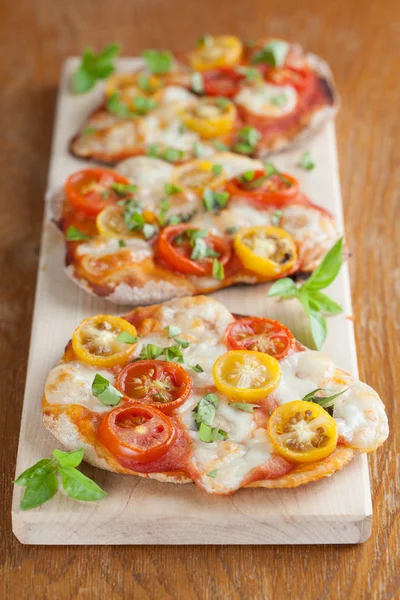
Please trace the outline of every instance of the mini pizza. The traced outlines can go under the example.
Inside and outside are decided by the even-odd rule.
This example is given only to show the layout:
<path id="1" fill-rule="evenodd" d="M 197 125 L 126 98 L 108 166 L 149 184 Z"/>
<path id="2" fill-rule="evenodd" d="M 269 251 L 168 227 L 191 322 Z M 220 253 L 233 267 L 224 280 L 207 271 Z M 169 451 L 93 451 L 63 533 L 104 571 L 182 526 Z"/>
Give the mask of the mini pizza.
<path id="1" fill-rule="evenodd" d="M 193 482 L 208 493 L 230 494 L 243 487 L 291 488 L 329 476 L 346 465 L 356 453 L 370 452 L 379 447 L 388 436 L 388 424 L 383 403 L 374 390 L 337 367 L 327 355 L 304 348 L 283 324 L 267 318 L 234 316 L 222 305 L 209 297 L 180 298 L 165 304 L 135 309 L 123 318 L 101 315 L 86 319 L 77 327 L 60 362 L 48 375 L 43 396 L 43 423 L 69 451 L 84 447 L 85 459 L 91 464 L 110 471 L 177 483 Z"/>
<path id="2" fill-rule="evenodd" d="M 59 225 L 65 235 L 67 248 L 66 269 L 68 276 L 90 293 L 121 304 L 140 305 L 164 301 L 174 297 L 210 292 L 239 283 L 253 284 L 271 281 L 290 275 L 298 277 L 309 275 L 338 238 L 333 216 L 301 194 L 297 180 L 288 174 L 280 172 L 271 164 L 229 153 L 218 153 L 208 160 L 198 159 L 182 165 L 173 166 L 154 157 L 135 157 L 122 162 L 117 171 L 101 168 L 86 169 L 70 175 L 65 185 L 65 195 Z"/>
<path id="3" fill-rule="evenodd" d="M 147 155 L 176 163 L 209 156 L 224 149 L 254 157 L 264 157 L 270 152 L 284 149 L 313 135 L 325 122 L 334 116 L 338 103 L 338 98 L 329 68 L 323 60 L 312 54 L 305 53 L 299 45 L 273 39 L 244 44 L 234 36 L 203 36 L 193 50 L 185 55 L 173 56 L 170 52 L 144 51 L 145 66 L 134 72 L 114 75 L 107 81 L 104 100 L 87 119 L 81 130 L 71 141 L 71 151 L 78 157 L 113 164 L 125 158 L 138 155 Z"/>

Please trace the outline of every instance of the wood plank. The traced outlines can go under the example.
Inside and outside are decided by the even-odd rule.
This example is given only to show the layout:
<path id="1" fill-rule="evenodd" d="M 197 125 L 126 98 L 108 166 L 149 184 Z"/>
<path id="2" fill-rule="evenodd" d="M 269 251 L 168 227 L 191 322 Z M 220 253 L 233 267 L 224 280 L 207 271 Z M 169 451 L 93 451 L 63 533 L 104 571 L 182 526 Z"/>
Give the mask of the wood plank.
<path id="1" fill-rule="evenodd" d="M 87 466 L 83 469 L 107 490 L 108 496 L 96 505 L 75 502 L 60 494 L 38 509 L 26 512 L 19 511 L 20 489 L 15 490 L 13 505 L 13 530 L 22 543 L 49 544 L 254 544 L 355 543 L 365 541 L 371 530 L 371 504 L 366 457 L 357 457 L 349 466 L 329 479 L 294 490 L 241 490 L 231 497 L 223 498 L 209 496 L 193 485 L 179 486 L 107 473 Z M 68 280 L 60 268 L 64 259 L 63 240 L 49 219 L 58 190 L 67 175 L 83 165 L 67 153 L 68 141 L 72 133 L 101 95 L 101 87 L 82 97 L 72 96 L 69 91 L 70 78 L 77 60 L 71 59 L 66 63 L 60 90 L 53 145 L 34 315 L 17 466 L 17 474 L 50 452 L 56 445 L 54 438 L 41 424 L 40 400 L 46 375 L 61 356 L 64 346 L 75 326 L 85 317 L 100 312 L 121 313 L 121 308 L 99 299 L 90 297 Z M 279 167 L 298 176 L 304 190 L 312 199 L 333 212 L 342 228 L 342 215 L 334 130 L 331 124 L 308 146 L 313 156 L 318 156 L 318 169 L 308 174 L 298 168 L 300 151 L 279 155 L 276 160 Z M 214 294 L 232 310 L 243 313 L 265 315 L 281 320 L 294 330 L 301 339 L 307 341 L 307 323 L 298 303 L 266 299 L 265 285 L 254 287 L 237 287 Z M 332 296 L 344 306 L 344 314 L 331 318 L 328 338 L 325 349 L 341 367 L 356 375 L 357 368 L 352 321 L 345 317 L 352 315 L 347 265 L 331 288 Z M 119 64 L 123 70 L 135 64 L 134 59 L 122 59 Z"/>

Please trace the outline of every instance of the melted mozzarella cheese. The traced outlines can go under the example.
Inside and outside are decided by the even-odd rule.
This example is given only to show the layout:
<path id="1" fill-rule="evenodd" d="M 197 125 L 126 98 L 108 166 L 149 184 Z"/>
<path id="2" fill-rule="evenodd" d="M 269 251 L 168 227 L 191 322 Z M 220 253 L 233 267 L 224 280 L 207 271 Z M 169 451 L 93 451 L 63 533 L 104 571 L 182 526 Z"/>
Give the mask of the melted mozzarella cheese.
<path id="1" fill-rule="evenodd" d="M 232 315 L 228 309 L 220 303 L 210 298 L 204 297 L 198 297 L 194 299 L 184 298 L 165 303 L 161 310 L 161 323 L 163 327 L 172 324 L 178 326 L 182 331 L 191 335 L 199 342 L 210 339 L 216 335 L 219 340 L 223 335 L 227 326 L 234 320 Z"/>
<path id="2" fill-rule="evenodd" d="M 182 106 L 186 105 L 196 100 L 196 96 L 184 88 L 179 86 L 167 86 L 162 90 L 161 99 L 161 104 L 166 105 L 170 104 Z"/>
<path id="3" fill-rule="evenodd" d="M 80 244 L 77 249 L 77 256 L 89 255 L 99 257 L 110 255 L 122 250 L 130 252 L 132 260 L 135 262 L 140 262 L 152 255 L 152 251 L 151 247 L 144 239 L 138 238 L 127 238 L 124 240 L 126 243 L 126 247 L 121 248 L 119 245 L 119 239 L 109 237 L 111 238 L 104 238 L 96 239 Z"/>
<path id="4" fill-rule="evenodd" d="M 235 96 L 235 101 L 253 113 L 261 116 L 276 117 L 280 117 L 293 111 L 297 105 L 298 99 L 298 95 L 294 87 L 290 86 L 279 86 L 266 83 L 261 83 L 251 87 L 245 87 Z"/>
<path id="5" fill-rule="evenodd" d="M 140 187 L 149 189 L 154 188 L 163 187 L 165 183 L 170 181 L 173 168 L 174 167 L 167 162 L 153 157 L 140 156 L 127 159 L 117 164 L 116 170 L 126 177 L 130 179 L 132 183 Z"/>
<path id="6" fill-rule="evenodd" d="M 86 365 L 77 361 L 73 361 L 57 365 L 48 375 L 45 385 L 45 391 L 46 399 L 49 404 L 54 404 L 67 405 L 74 404 L 82 406 L 95 412 L 101 413 L 110 411 L 113 407 L 102 404 L 100 400 L 92 394 L 91 387 L 96 374 L 99 374 L 114 385 L 115 377 L 109 371 Z"/>
<path id="7" fill-rule="evenodd" d="M 186 129 L 182 130 L 182 124 L 180 120 L 176 118 L 170 120 L 166 120 L 163 115 L 159 117 L 153 114 L 144 118 L 140 125 L 144 139 L 145 145 L 159 145 L 162 147 L 174 148 L 186 152 L 192 152 L 195 143 L 200 139 L 198 134 Z"/>

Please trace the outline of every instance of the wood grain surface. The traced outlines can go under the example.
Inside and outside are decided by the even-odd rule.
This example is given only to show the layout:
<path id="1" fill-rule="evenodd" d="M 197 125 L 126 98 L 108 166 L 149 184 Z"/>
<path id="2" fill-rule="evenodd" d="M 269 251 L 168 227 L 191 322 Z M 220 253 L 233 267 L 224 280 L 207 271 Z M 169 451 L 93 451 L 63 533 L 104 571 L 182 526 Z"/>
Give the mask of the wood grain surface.
<path id="1" fill-rule="evenodd" d="M 0 119 L 3 142 L 0 149 L 1 189 L 0 241 L 2 261 L 0 289 L 1 355 L 1 447 L 0 598 L 80 599 L 115 598 L 227 599 L 334 598 L 397 598 L 400 584 L 399 467 L 399 347 L 400 166 L 400 85 L 400 6 L 397 0 L 382 2 L 355 0 L 328 2 L 270 1 L 124 0 L 37 0 L 3 1 L 0 8 L 2 54 Z M 370 458 L 374 508 L 373 534 L 364 545 L 344 547 L 87 547 L 23 547 L 11 535 L 10 516 L 11 494 L 26 366 L 43 205 L 59 68 L 65 56 L 79 53 L 88 42 L 99 48 L 115 38 L 123 43 L 125 53 L 133 55 L 152 45 L 183 49 L 189 47 L 194 37 L 204 33 L 232 32 L 248 38 L 270 33 L 301 41 L 308 48 L 330 60 L 344 101 L 338 120 L 338 136 L 347 239 L 352 253 L 350 267 L 360 373 L 380 394 L 386 402 L 392 430 L 389 442 Z"/>

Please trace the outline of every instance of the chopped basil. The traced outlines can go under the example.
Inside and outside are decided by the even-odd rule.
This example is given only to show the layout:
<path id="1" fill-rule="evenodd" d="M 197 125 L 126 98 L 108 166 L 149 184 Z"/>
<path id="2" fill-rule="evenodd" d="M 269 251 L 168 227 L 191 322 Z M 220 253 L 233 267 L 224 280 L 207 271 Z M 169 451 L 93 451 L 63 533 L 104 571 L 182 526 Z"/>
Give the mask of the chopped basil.
<path id="1" fill-rule="evenodd" d="M 318 388 L 305 395 L 301 400 L 311 402 L 318 404 L 326 409 L 332 407 L 334 404 L 334 400 L 341 395 L 346 392 L 350 388 L 347 388 L 338 393 L 328 396 L 317 396 L 316 394 L 319 392 L 329 392 L 330 390 L 322 388 Z"/>
<path id="2" fill-rule="evenodd" d="M 157 102 L 156 102 L 150 98 L 149 98 L 142 96 L 138 96 L 134 98 L 134 100 L 135 112 L 140 115 L 146 115 L 152 110 L 157 107 Z"/>
<path id="3" fill-rule="evenodd" d="M 219 469 L 214 469 L 216 470 L 211 471 L 208 473 L 207 474 L 208 477 L 215 478 L 217 474 L 218 470 Z"/>
<path id="4" fill-rule="evenodd" d="M 111 184 L 111 186 L 112 190 L 116 192 L 118 195 L 123 196 L 130 194 L 134 194 L 137 190 L 137 186 L 132 184 L 124 184 L 119 182 L 115 182 Z"/>
<path id="5" fill-rule="evenodd" d="M 203 193 L 202 200 L 203 200 L 203 204 L 207 211 L 212 211 L 219 210 L 225 207 L 229 198 L 229 192 L 222 192 L 214 191 L 209 188 L 206 188 Z"/>
<path id="6" fill-rule="evenodd" d="M 279 226 L 280 224 L 281 217 L 283 213 L 283 211 L 281 210 L 275 210 L 272 216 L 272 217 L 271 221 L 273 226 Z"/>
<path id="7" fill-rule="evenodd" d="M 302 156 L 300 161 L 300 165 L 302 169 L 307 170 L 313 170 L 316 165 L 316 163 L 312 160 L 311 156 L 310 151 L 305 151 Z"/>
<path id="8" fill-rule="evenodd" d="M 255 171 L 250 171 L 252 170 L 244 172 L 242 175 L 239 176 L 240 181 L 244 182 L 248 182 L 253 180 L 255 176 Z"/>
<path id="9" fill-rule="evenodd" d="M 286 93 L 282 93 L 277 95 L 270 98 L 270 103 L 275 106 L 280 107 L 282 107 L 286 105 L 288 101 L 288 96 Z"/>
<path id="10" fill-rule="evenodd" d="M 261 137 L 261 133 L 256 129 L 250 126 L 246 126 L 240 130 L 237 135 L 240 140 L 245 143 L 249 144 L 251 146 L 255 147 Z"/>
<path id="11" fill-rule="evenodd" d="M 233 226 L 226 228 L 225 232 L 229 235 L 233 235 L 233 234 L 237 233 L 237 232 L 239 228 L 238 226 Z"/>
<path id="12" fill-rule="evenodd" d="M 285 183 L 287 187 L 292 187 L 293 184 L 291 180 L 289 179 L 274 166 L 272 162 L 267 161 L 264 163 L 265 175 L 268 179 L 269 178 L 274 175 L 278 175 L 282 182 Z"/>
<path id="13" fill-rule="evenodd" d="M 154 344 L 148 344 L 144 345 L 139 356 L 139 359 L 145 359 L 149 360 L 156 359 L 161 356 L 164 352 L 165 349 L 158 346 Z"/>
<path id="14" fill-rule="evenodd" d="M 262 75 L 260 71 L 256 68 L 242 67 L 238 67 L 238 72 L 244 75 L 246 79 L 246 81 L 250 83 L 253 82 L 262 80 Z"/>
<path id="15" fill-rule="evenodd" d="M 119 243 L 119 247 L 126 247 L 127 244 L 126 243 L 123 239 L 120 239 L 118 243 Z"/>
<path id="16" fill-rule="evenodd" d="M 166 223 L 166 224 L 171 225 L 175 225 L 180 223 L 185 220 L 181 217 L 177 215 L 170 215 L 167 220 Z"/>
<path id="17" fill-rule="evenodd" d="M 138 83 L 138 87 L 143 91 L 150 92 L 154 91 L 152 85 L 151 87 L 150 79 L 148 76 L 141 74 L 138 77 L 137 81 Z"/>
<path id="18" fill-rule="evenodd" d="M 180 187 L 170 183 L 166 182 L 164 185 L 164 189 L 166 194 L 169 195 L 173 195 L 181 192 L 182 190 Z"/>
<path id="19" fill-rule="evenodd" d="M 215 175 L 219 175 L 221 174 L 223 170 L 223 166 L 220 164 L 213 164 L 211 169 L 212 171 Z"/>
<path id="20" fill-rule="evenodd" d="M 128 118 L 134 116 L 134 113 L 130 110 L 129 106 L 120 100 L 120 93 L 116 90 L 106 102 L 107 109 L 113 114 L 122 118 Z"/>
<path id="21" fill-rule="evenodd" d="M 89 135 L 97 132 L 97 129 L 96 129 L 92 127 L 86 127 L 82 132 L 83 135 Z"/>
<path id="22" fill-rule="evenodd" d="M 172 55 L 168 52 L 164 51 L 160 51 L 153 49 L 145 50 L 142 55 L 150 72 L 156 74 L 161 74 L 166 73 L 170 71 L 172 66 Z"/>
<path id="23" fill-rule="evenodd" d="M 204 369 L 200 366 L 202 365 L 197 364 L 195 365 L 190 367 L 192 370 L 198 373 L 200 373 L 204 372 Z"/>
<path id="24" fill-rule="evenodd" d="M 133 344 L 137 342 L 139 338 L 138 336 L 134 336 L 130 334 L 127 332 L 123 331 L 122 333 L 117 336 L 116 340 L 119 342 L 124 343 Z"/>
<path id="25" fill-rule="evenodd" d="M 173 325 L 169 325 L 165 327 L 164 330 L 166 330 L 168 334 L 168 338 L 172 338 L 175 336 L 180 334 L 181 333 L 181 329 L 180 328 Z"/>
<path id="26" fill-rule="evenodd" d="M 211 248 L 209 248 L 202 237 L 198 237 L 194 239 L 193 251 L 192 249 L 191 258 L 193 260 L 202 260 L 207 257 L 217 257 L 221 255 L 218 252 Z"/>
<path id="27" fill-rule="evenodd" d="M 183 158 L 184 154 L 185 153 L 181 150 L 173 148 L 165 148 L 165 149 L 162 155 L 162 158 L 169 162 L 175 162 Z"/>
<path id="28" fill-rule="evenodd" d="M 217 140 L 213 142 L 213 145 L 217 151 L 221 151 L 221 152 L 230 150 L 229 149 L 229 146 Z"/>
<path id="29" fill-rule="evenodd" d="M 202 74 L 198 72 L 194 72 L 192 75 L 191 84 L 193 91 L 201 95 L 204 91 L 204 83 Z"/>
<path id="30" fill-rule="evenodd" d="M 211 443 L 217 440 L 225 440 L 229 438 L 227 432 L 217 427 L 213 428 L 203 422 L 202 422 L 199 428 L 199 439 L 206 443 Z"/>
<path id="31" fill-rule="evenodd" d="M 215 102 L 218 107 L 223 109 L 228 107 L 231 103 L 227 98 L 221 97 L 217 97 L 216 99 L 215 97 Z"/>
<path id="32" fill-rule="evenodd" d="M 186 349 L 188 346 L 189 348 L 190 343 L 189 341 L 181 339 L 182 338 L 175 337 L 175 342 L 184 349 Z"/>
<path id="33" fill-rule="evenodd" d="M 80 231 L 80 230 L 73 226 L 69 226 L 66 232 L 65 236 L 67 241 L 86 241 L 90 239 L 92 239 L 88 235 Z"/>
<path id="34" fill-rule="evenodd" d="M 156 144 L 152 144 L 148 146 L 146 150 L 146 155 L 152 157 L 157 158 L 161 157 L 161 151 L 158 145 Z"/>
<path id="35" fill-rule="evenodd" d="M 173 345 L 175 346 L 170 346 L 164 349 L 165 360 L 171 362 L 175 360 L 176 359 L 178 363 L 182 363 L 184 362 L 183 355 L 181 349 L 179 345 Z"/>
<path id="36" fill-rule="evenodd" d="M 245 412 L 247 412 L 252 413 L 256 407 L 256 405 L 250 403 L 240 402 L 233 402 L 228 405 L 231 406 L 229 407 L 236 408 Z"/>
<path id="37" fill-rule="evenodd" d="M 197 140 L 193 145 L 193 155 L 197 158 L 201 157 L 203 154 L 203 147 Z"/>
<path id="38" fill-rule="evenodd" d="M 115 43 L 108 46 L 97 55 L 93 53 L 92 49 L 88 48 L 83 52 L 80 64 L 73 76 L 72 85 L 74 93 L 79 94 L 84 93 L 92 89 L 97 81 L 109 77 L 115 70 L 115 66 L 114 62 L 120 51 L 120 45 Z"/>
<path id="39" fill-rule="evenodd" d="M 159 222 L 163 227 L 166 223 L 166 215 L 170 207 L 170 202 L 166 199 L 162 199 L 160 202 Z"/>
<path id="40" fill-rule="evenodd" d="M 266 46 L 254 54 L 251 61 L 253 64 L 257 64 L 264 63 L 272 66 L 273 67 L 279 67 L 283 65 L 286 59 L 287 55 L 289 51 L 289 45 L 287 42 L 280 40 L 271 40 Z"/>
<path id="41" fill-rule="evenodd" d="M 212 274 L 215 279 L 219 280 L 223 280 L 225 276 L 223 264 L 215 258 L 213 261 L 212 268 Z"/>
<path id="42" fill-rule="evenodd" d="M 192 412 L 195 421 L 198 427 L 203 423 L 207 425 L 212 425 L 214 420 L 219 401 L 217 395 L 213 393 L 210 393 L 203 396 Z"/>
<path id="43" fill-rule="evenodd" d="M 109 406 L 114 406 L 118 404 L 123 396 L 123 394 L 116 389 L 108 380 L 99 374 L 96 374 L 94 379 L 92 383 L 92 394 L 100 400 L 104 405 Z"/>

